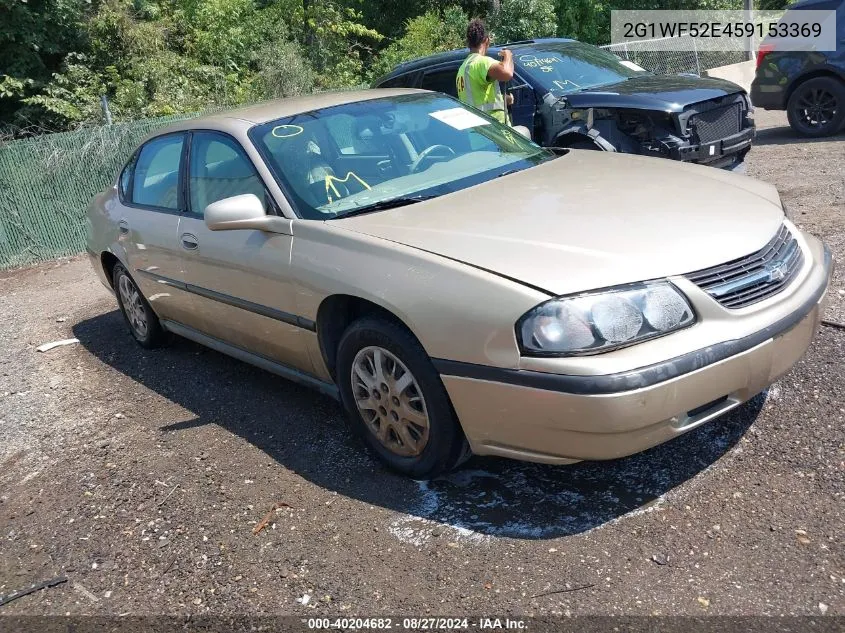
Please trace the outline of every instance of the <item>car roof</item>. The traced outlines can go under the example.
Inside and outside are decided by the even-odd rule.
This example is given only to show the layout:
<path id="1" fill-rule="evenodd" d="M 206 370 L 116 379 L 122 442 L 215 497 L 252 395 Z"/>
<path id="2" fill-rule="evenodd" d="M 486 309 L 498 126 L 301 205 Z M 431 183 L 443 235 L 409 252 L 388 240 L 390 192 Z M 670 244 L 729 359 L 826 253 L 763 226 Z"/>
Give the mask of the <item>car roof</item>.
<path id="1" fill-rule="evenodd" d="M 396 88 L 394 89 L 373 89 L 325 92 L 268 101 L 253 105 L 219 112 L 195 118 L 186 119 L 157 130 L 147 136 L 144 140 L 172 132 L 197 129 L 209 129 L 227 132 L 239 132 L 272 120 L 321 109 L 350 103 L 408 94 L 424 93 L 428 91 L 413 89 Z"/>
<path id="2" fill-rule="evenodd" d="M 439 64 L 456 61 L 467 57 L 467 49 L 463 48 L 439 53 L 410 60 L 399 64 L 390 72 L 377 80 L 374 85 L 377 85 L 394 77 Z M 501 50 L 506 48 L 515 50 L 522 49 L 529 49 L 539 44 L 577 42 L 577 40 L 564 38 L 540 38 L 531 40 L 516 41 L 490 47 L 488 53 L 495 55 Z"/>

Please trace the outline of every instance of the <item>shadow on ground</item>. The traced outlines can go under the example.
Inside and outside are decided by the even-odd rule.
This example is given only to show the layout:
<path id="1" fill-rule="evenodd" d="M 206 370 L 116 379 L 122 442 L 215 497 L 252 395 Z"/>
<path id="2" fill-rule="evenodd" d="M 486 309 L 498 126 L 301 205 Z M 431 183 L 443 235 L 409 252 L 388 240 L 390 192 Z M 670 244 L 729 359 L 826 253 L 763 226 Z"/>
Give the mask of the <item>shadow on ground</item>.
<path id="1" fill-rule="evenodd" d="M 766 397 L 759 396 L 739 409 L 678 439 L 635 456 L 614 461 L 555 467 L 488 458 L 475 457 L 454 474 L 428 482 L 414 482 L 388 472 L 366 455 L 363 447 L 348 431 L 339 405 L 327 397 L 180 338 L 165 349 L 150 351 L 138 347 L 129 335 L 117 310 L 76 324 L 73 335 L 99 360 L 151 390 L 192 412 L 196 419 L 159 426 L 162 434 L 192 442 L 191 429 L 214 423 L 247 440 L 284 467 L 327 490 L 401 513 L 389 529 L 405 541 L 420 542 L 450 526 L 469 539 L 499 536 L 528 539 L 551 538 L 580 533 L 655 503 L 663 494 L 709 467 L 736 444 L 757 416 Z"/>
<path id="2" fill-rule="evenodd" d="M 845 129 L 841 130 L 838 134 L 819 138 L 812 138 L 799 135 L 788 126 L 757 129 L 753 145 L 780 145 L 803 144 L 845 140 Z"/>

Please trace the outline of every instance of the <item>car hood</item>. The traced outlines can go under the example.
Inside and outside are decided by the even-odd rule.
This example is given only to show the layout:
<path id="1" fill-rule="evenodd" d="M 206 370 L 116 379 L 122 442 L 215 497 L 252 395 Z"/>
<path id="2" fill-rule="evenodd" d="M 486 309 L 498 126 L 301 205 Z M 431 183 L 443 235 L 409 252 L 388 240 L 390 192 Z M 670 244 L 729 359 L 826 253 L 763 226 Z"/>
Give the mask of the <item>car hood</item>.
<path id="1" fill-rule="evenodd" d="M 728 81 L 712 78 L 704 78 L 674 75 L 646 75 L 618 83 L 585 90 L 567 95 L 566 99 L 572 107 L 615 107 L 656 110 L 671 112 L 681 112 L 687 106 L 704 101 L 743 92 L 742 88 Z"/>
<path id="2" fill-rule="evenodd" d="M 332 221 L 338 227 L 410 246 L 456 260 L 558 295 L 686 273 L 741 257 L 764 247 L 784 220 L 776 188 L 760 181 L 708 167 L 677 163 L 664 159 L 571 149 L 566 155 L 531 168 L 434 199 L 390 210 Z"/>

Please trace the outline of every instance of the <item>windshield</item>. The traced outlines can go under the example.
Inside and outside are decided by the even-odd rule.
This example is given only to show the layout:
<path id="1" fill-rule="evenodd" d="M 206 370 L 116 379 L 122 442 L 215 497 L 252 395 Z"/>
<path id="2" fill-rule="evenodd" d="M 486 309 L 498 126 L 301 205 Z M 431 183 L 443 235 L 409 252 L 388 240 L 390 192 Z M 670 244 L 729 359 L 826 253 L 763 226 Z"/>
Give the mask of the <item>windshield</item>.
<path id="1" fill-rule="evenodd" d="M 511 129 L 445 95 L 419 93 L 355 102 L 280 119 L 252 128 L 250 135 L 300 216 L 309 219 L 328 219 L 390 206 L 390 201 L 401 203 L 445 194 L 466 188 L 502 174 L 531 167 L 555 156 Z"/>
<path id="2" fill-rule="evenodd" d="M 594 46 L 577 42 L 549 44 L 542 47 L 518 51 L 515 55 L 515 65 L 529 74 L 544 88 L 556 96 L 560 96 L 586 89 L 617 83 L 638 76 L 651 74 L 633 63 L 619 58 L 614 54 Z"/>

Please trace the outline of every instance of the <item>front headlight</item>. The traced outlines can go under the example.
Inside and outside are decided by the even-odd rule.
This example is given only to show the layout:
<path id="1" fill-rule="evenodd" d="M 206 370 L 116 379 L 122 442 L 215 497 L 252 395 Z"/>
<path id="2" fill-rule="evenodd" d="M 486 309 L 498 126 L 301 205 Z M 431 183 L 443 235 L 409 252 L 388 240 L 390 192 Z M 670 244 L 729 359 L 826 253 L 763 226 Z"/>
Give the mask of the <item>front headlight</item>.
<path id="1" fill-rule="evenodd" d="M 637 284 L 592 294 L 553 299 L 537 306 L 521 318 L 516 325 L 517 337 L 523 354 L 535 356 L 552 355 L 556 356 L 598 353 L 630 345 L 686 327 L 695 322 L 695 314 L 684 295 L 668 281 Z"/>

